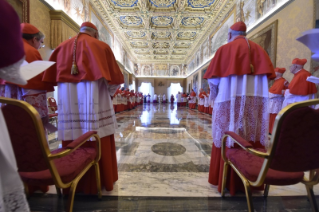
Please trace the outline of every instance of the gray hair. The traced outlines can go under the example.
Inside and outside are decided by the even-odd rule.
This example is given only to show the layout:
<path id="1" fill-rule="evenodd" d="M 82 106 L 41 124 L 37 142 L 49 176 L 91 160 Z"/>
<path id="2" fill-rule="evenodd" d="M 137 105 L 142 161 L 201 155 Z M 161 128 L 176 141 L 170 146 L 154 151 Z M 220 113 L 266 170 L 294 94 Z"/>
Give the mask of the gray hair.
<path id="1" fill-rule="evenodd" d="M 35 37 L 38 41 L 44 38 L 45 37 L 43 33 L 40 31 L 38 33 L 34 34 L 28 34 L 22 33 L 22 38 L 27 39 L 25 40 L 30 40 L 34 38 Z"/>
<path id="2" fill-rule="evenodd" d="M 232 34 L 234 36 L 240 36 L 238 35 L 246 36 L 246 32 L 244 31 L 238 31 L 230 29 L 227 31 Z"/>

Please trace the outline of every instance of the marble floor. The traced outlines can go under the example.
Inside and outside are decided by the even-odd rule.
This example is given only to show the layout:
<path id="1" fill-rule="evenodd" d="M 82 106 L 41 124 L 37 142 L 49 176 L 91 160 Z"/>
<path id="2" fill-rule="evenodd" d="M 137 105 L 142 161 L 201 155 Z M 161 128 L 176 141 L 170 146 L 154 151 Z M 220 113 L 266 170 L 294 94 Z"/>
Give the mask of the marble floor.
<path id="1" fill-rule="evenodd" d="M 115 136 L 118 163 L 119 179 L 114 185 L 114 190 L 110 192 L 103 190 L 103 195 L 108 196 L 131 196 L 176 197 L 220 197 L 216 187 L 207 183 L 212 143 L 211 130 L 211 116 L 197 111 L 186 108 L 177 108 L 176 105 L 162 104 L 147 105 L 139 106 L 134 110 L 122 112 L 117 114 L 118 127 Z M 306 195 L 306 191 L 302 184 L 282 187 L 271 186 L 269 196 L 295 196 Z M 56 133 L 48 135 L 51 150 L 61 147 L 61 143 L 56 137 Z M 315 194 L 319 195 L 319 185 L 315 186 Z M 262 196 L 262 192 L 254 192 L 253 196 Z M 52 186 L 49 193 L 55 193 L 55 189 Z M 237 196 L 244 196 L 244 193 L 238 193 Z"/>

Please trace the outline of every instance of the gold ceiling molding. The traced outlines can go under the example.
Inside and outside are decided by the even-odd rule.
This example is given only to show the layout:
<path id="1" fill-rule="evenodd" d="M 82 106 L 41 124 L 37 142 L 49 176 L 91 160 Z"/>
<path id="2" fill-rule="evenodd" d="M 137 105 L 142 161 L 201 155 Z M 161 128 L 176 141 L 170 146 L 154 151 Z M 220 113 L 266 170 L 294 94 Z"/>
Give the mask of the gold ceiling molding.
<path id="1" fill-rule="evenodd" d="M 193 48 L 193 50 L 188 54 L 186 58 L 185 63 L 189 64 L 196 56 L 197 51 L 201 48 L 201 45 L 204 41 L 205 43 L 206 38 L 210 37 L 211 34 L 217 31 L 216 28 L 218 28 L 222 25 L 221 22 L 227 19 L 227 17 L 234 13 L 236 18 L 236 1 L 234 0 L 229 0 L 222 6 L 221 6 L 223 9 L 220 14 L 217 15 L 213 18 L 211 18 L 215 20 L 211 23 L 210 28 L 210 30 L 207 30 L 204 34 L 201 39 L 200 39 L 195 43 L 193 44 L 198 48 Z M 199 40 L 202 42 L 200 44 Z"/>

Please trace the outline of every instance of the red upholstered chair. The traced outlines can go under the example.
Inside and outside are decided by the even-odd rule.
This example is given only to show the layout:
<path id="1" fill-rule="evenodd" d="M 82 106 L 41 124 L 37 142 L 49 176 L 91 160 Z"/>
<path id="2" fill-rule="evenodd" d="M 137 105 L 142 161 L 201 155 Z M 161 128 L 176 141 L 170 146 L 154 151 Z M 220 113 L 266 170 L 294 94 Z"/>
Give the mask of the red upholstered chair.
<path id="1" fill-rule="evenodd" d="M 6 104 L 1 108 L 5 118 L 18 166 L 18 171 L 22 179 L 25 184 L 38 186 L 49 185 L 56 185 L 57 188 L 70 188 L 68 200 L 68 212 L 73 210 L 74 194 L 77 184 L 84 174 L 93 166 L 95 167 L 97 181 L 98 197 L 101 198 L 101 186 L 100 181 L 99 166 L 98 162 L 101 156 L 100 145 L 100 139 L 94 130 L 84 134 L 72 142 L 66 147 L 50 152 L 46 138 L 40 115 L 31 105 L 25 102 L 7 98 L 0 98 L 0 103 Z M 89 141 L 97 143 L 96 148 L 80 147 L 91 137 L 95 137 L 95 141 Z"/>
<path id="2" fill-rule="evenodd" d="M 59 109 L 58 108 L 56 101 L 53 97 L 49 97 L 48 99 L 47 97 L 48 107 L 49 108 L 51 113 L 49 113 L 49 119 L 53 120 L 54 118 L 55 120 L 57 125 L 57 121 L 58 113 L 55 112 Z"/>
<path id="3" fill-rule="evenodd" d="M 238 135 L 233 132 L 226 132 L 223 138 L 222 149 L 222 156 L 225 162 L 224 167 L 222 189 L 221 195 L 224 196 L 225 192 L 225 186 L 227 179 L 227 175 L 228 167 L 231 166 L 239 176 L 243 182 L 245 189 L 248 207 L 249 211 L 254 211 L 251 196 L 250 186 L 258 187 L 266 183 L 265 197 L 267 197 L 269 185 L 276 185 L 280 186 L 296 184 L 300 182 L 305 184 L 307 192 L 313 211 L 318 211 L 316 201 L 314 197 L 313 188 L 319 181 L 319 110 L 315 110 L 308 106 L 319 104 L 319 100 L 311 100 L 289 105 L 280 111 L 276 118 L 269 147 L 267 151 L 262 151 L 257 149 L 253 149 L 252 145 Z M 226 150 L 226 138 L 229 137 L 237 143 L 240 147 Z M 309 171 L 309 179 L 304 176 L 304 171 Z"/>

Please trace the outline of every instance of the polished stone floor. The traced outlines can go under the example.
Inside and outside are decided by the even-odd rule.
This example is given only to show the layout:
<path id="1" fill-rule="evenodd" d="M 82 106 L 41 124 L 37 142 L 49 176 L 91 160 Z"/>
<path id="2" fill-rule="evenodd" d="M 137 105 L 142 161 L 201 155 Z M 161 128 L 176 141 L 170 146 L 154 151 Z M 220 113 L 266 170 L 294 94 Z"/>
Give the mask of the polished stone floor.
<path id="1" fill-rule="evenodd" d="M 208 197 L 220 197 L 216 187 L 207 183 L 212 143 L 211 130 L 211 116 L 197 111 L 186 108 L 178 108 L 174 105 L 151 104 L 147 105 L 139 106 L 134 110 L 122 112 L 117 115 L 118 128 L 115 135 L 118 163 L 119 179 L 114 185 L 114 190 L 110 192 L 103 190 L 103 196 L 126 197 L 155 197 L 204 198 L 204 203 Z M 269 196 L 300 196 L 306 195 L 305 187 L 301 184 L 282 187 L 270 186 Z M 55 149 L 61 146 L 61 142 L 56 139 L 56 134 L 49 134 L 50 149 Z M 253 194 L 256 197 L 262 197 L 262 192 L 257 192 Z M 315 193 L 319 195 L 319 186 L 315 186 Z M 236 197 L 244 197 L 244 193 L 238 193 Z M 55 193 L 55 189 L 51 188 L 49 193 Z"/>

